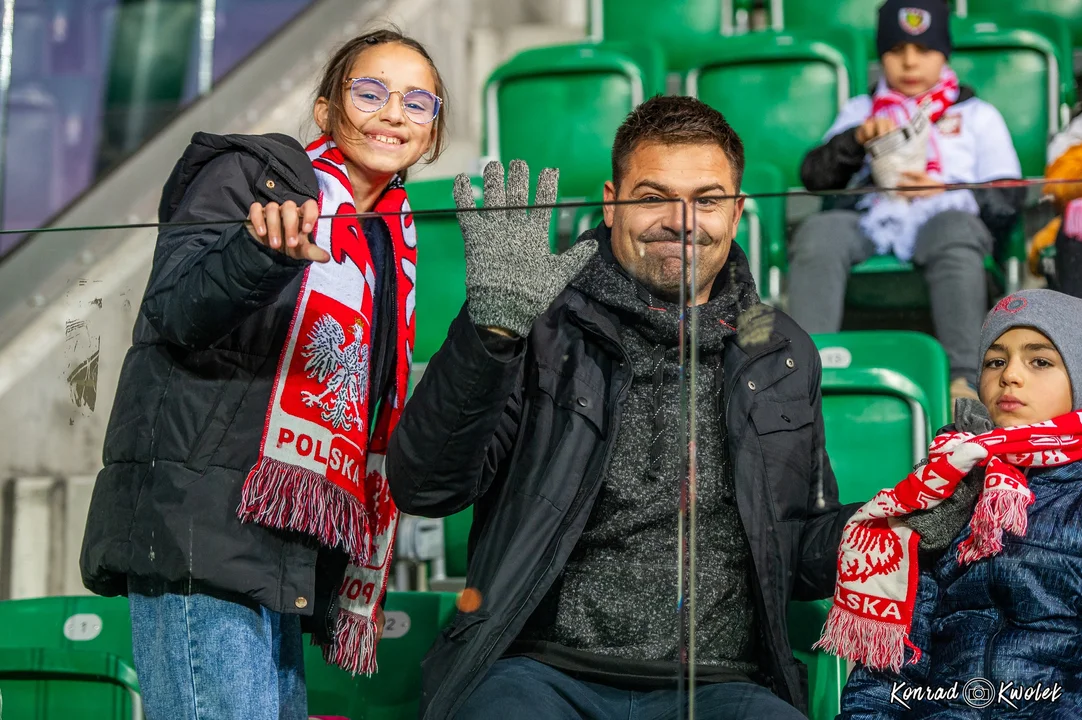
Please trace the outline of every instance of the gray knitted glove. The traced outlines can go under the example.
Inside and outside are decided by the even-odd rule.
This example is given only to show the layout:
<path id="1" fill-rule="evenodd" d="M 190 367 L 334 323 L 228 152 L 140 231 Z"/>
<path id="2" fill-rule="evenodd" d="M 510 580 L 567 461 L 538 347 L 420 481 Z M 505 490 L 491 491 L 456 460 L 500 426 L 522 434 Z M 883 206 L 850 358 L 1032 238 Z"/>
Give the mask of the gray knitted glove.
<path id="1" fill-rule="evenodd" d="M 543 313 L 596 252 L 596 241 L 583 241 L 559 256 L 550 252 L 549 229 L 552 210 L 499 209 L 457 213 L 465 244 L 467 303 L 471 318 L 476 325 L 502 328 L 526 337 L 536 317 Z M 484 168 L 484 208 L 520 207 L 528 205 L 530 173 L 525 161 L 512 160 L 505 190 L 503 164 L 493 161 Z M 543 169 L 539 176 L 536 195 L 537 205 L 550 205 L 556 202 L 558 169 Z M 469 176 L 459 175 L 454 184 L 454 199 L 459 210 L 471 210 L 476 207 Z"/>

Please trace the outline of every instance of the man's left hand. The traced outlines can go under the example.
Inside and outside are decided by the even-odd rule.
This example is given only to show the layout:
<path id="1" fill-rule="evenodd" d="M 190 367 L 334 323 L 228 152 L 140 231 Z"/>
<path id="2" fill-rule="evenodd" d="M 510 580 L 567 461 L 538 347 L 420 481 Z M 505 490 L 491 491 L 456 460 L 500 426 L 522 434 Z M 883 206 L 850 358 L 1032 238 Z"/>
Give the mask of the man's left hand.
<path id="1" fill-rule="evenodd" d="M 906 198 L 930 197 L 944 192 L 944 184 L 940 181 L 932 177 L 925 171 L 919 172 L 903 172 L 897 186 L 900 190 L 908 187 L 923 188 L 918 190 L 906 190 L 902 191 Z"/>
<path id="2" fill-rule="evenodd" d="M 375 609 L 376 632 L 377 632 L 376 642 L 378 643 L 382 637 L 384 631 L 385 621 L 385 614 L 383 608 L 377 605 Z"/>

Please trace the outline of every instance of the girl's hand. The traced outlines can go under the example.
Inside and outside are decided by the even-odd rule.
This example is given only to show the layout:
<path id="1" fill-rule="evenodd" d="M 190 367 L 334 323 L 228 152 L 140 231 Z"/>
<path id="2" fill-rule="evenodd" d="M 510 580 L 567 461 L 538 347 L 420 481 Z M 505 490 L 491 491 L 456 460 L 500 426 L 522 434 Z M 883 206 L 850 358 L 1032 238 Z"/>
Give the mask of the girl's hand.
<path id="1" fill-rule="evenodd" d="M 253 203 L 250 207 L 246 228 L 253 238 L 261 244 L 295 259 L 324 263 L 330 261 L 330 255 L 310 241 L 309 234 L 312 230 L 319 215 L 319 208 L 315 199 L 309 199 L 299 208 L 292 200 L 283 204 L 269 203 L 265 206 L 259 203 Z"/>

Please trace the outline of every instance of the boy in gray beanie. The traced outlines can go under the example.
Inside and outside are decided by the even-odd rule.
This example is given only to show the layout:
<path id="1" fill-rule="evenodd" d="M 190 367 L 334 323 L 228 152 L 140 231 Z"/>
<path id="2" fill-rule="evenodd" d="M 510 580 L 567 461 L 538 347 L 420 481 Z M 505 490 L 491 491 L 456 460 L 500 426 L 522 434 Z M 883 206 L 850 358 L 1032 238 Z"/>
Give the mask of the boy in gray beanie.
<path id="1" fill-rule="evenodd" d="M 998 427 L 1044 421 L 1074 409 L 1082 409 L 1082 300 L 1053 290 L 1028 290 L 1003 298 L 987 316 L 981 333 L 980 356 L 983 362 L 980 377 L 980 397 Z M 1021 378 L 1010 366 L 1012 356 L 1022 362 Z"/>
<path id="2" fill-rule="evenodd" d="M 1069 708 L 1082 708 L 1082 619 L 1078 602 L 1082 589 L 1082 460 L 1056 466 L 1028 469 L 1024 475 L 1033 500 L 1025 509 L 1024 537 L 1003 532 L 1001 552 L 968 564 L 961 564 L 958 547 L 970 537 L 974 502 L 987 481 L 983 468 L 976 468 L 942 504 L 932 510 L 908 515 L 903 521 L 920 534 L 920 581 L 916 594 L 909 640 L 923 651 L 896 673 L 858 665 L 849 678 L 843 694 L 840 719 L 970 718 L 979 706 L 998 718 L 1077 717 Z M 1049 290 L 1028 290 L 1003 298 L 987 316 L 981 334 L 980 406 L 973 400 L 960 400 L 956 415 L 956 429 L 981 434 L 992 429 L 1041 423 L 1082 410 L 1082 299 Z M 982 698 L 967 694 L 935 700 L 925 696 L 897 702 L 899 689 L 963 686 L 973 678 L 992 678 L 990 704 L 970 704 Z M 1010 688 L 1032 689 L 1039 685 L 1049 692 L 1024 699 Z"/>

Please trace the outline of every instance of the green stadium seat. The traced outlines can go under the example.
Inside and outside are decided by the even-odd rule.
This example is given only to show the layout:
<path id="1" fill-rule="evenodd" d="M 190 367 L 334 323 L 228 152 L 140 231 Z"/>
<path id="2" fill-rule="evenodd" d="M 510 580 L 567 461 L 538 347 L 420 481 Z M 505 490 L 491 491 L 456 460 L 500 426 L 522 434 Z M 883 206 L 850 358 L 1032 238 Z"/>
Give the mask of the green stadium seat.
<path id="1" fill-rule="evenodd" d="M 814 31 L 763 32 L 722 39 L 705 49 L 697 66 L 686 75 L 686 93 L 698 98 L 722 112 L 744 141 L 749 166 L 765 162 L 777 165 L 788 188 L 800 186 L 799 167 L 806 152 L 818 144 L 844 104 L 852 95 L 865 92 L 867 87 L 866 51 L 860 34 L 844 28 L 828 28 Z"/>
<path id="2" fill-rule="evenodd" d="M 632 109 L 646 99 L 665 90 L 664 61 L 659 47 L 647 44 L 609 42 L 565 45 L 532 49 L 520 53 L 492 73 L 485 86 L 485 131 L 483 145 L 486 156 L 507 161 L 516 158 L 525 160 L 535 172 L 544 167 L 559 167 L 561 172 L 560 187 L 564 198 L 585 197 L 596 194 L 610 174 L 612 145 L 616 130 Z"/>
<path id="3" fill-rule="evenodd" d="M 776 31 L 806 28 L 813 29 L 826 26 L 850 28 L 861 32 L 865 39 L 869 59 L 878 59 L 875 38 L 878 22 L 878 8 L 881 3 L 870 0 L 828 0 L 817 2 L 806 0 L 772 0 L 768 3 L 771 27 Z"/>
<path id="4" fill-rule="evenodd" d="M 90 720 L 141 717 L 139 690 L 133 667 L 129 604 L 126 598 L 76 597 L 54 597 L 0 602 L 0 685 L 4 717 L 45 720 L 78 717 Z"/>
<path id="5" fill-rule="evenodd" d="M 452 195 L 453 179 L 443 179 L 412 181 L 407 184 L 407 191 L 417 230 L 418 253 L 416 299 L 417 330 L 413 355 L 414 364 L 423 367 L 442 345 L 452 321 L 458 314 L 465 300 L 465 261 L 462 236 L 454 209 L 454 201 Z M 475 196 L 480 197 L 482 186 L 480 178 L 473 178 Z"/>
<path id="6" fill-rule="evenodd" d="M 371 677 L 353 676 L 337 667 L 326 664 L 318 647 L 310 646 L 305 647 L 305 669 L 310 714 L 343 716 L 358 720 L 412 720 L 416 718 L 421 691 L 420 663 L 443 627 L 447 625 L 456 612 L 456 594 L 428 592 L 389 592 L 387 596 L 385 634 L 377 649 L 378 672 Z"/>
<path id="7" fill-rule="evenodd" d="M 663 3 L 652 0 L 590 0 L 588 4 L 588 35 L 595 40 L 640 42 L 645 41 L 657 42 L 664 50 L 669 70 L 683 71 L 696 64 L 698 48 L 703 42 L 709 42 L 721 35 L 733 35 L 733 0 L 669 0 Z"/>
<path id="8" fill-rule="evenodd" d="M 935 340 L 920 333 L 874 331 L 813 336 L 823 363 L 822 393 L 827 452 L 838 481 L 841 503 L 863 502 L 871 499 L 879 490 L 897 484 L 924 456 L 933 433 L 949 422 L 948 368 L 945 353 Z M 847 677 L 846 661 L 810 648 L 819 639 L 831 601 L 791 602 L 788 611 L 789 638 L 796 658 L 809 667 L 810 717 L 814 720 L 832 720 L 839 711 L 841 694 Z"/>
<path id="9" fill-rule="evenodd" d="M 868 500 L 880 489 L 896 484 L 925 456 L 933 433 L 949 423 L 950 411 L 948 365 L 945 352 L 931 336 L 914 332 L 870 331 L 817 335 L 812 337 L 820 351 L 823 365 L 823 411 L 827 442 L 827 452 L 838 480 L 839 493 L 842 503 Z"/>
<path id="10" fill-rule="evenodd" d="M 467 573 L 468 549 L 468 540 L 473 517 L 473 509 L 471 507 L 448 517 L 444 518 L 444 544 L 445 572 L 448 577 L 458 578 L 465 577 Z"/>
<path id="11" fill-rule="evenodd" d="M 781 297 L 781 279 L 787 269 L 786 222 L 786 198 L 780 194 L 788 189 L 782 173 L 775 165 L 764 162 L 757 162 L 745 167 L 741 190 L 754 202 L 757 213 L 755 218 L 759 226 L 758 234 L 762 260 L 757 278 L 760 294 L 767 302 L 776 303 Z M 755 237 L 755 232 L 749 230 L 750 237 Z M 753 241 L 749 240 L 748 247 L 753 247 Z M 746 203 L 745 214 L 749 210 Z"/>
<path id="12" fill-rule="evenodd" d="M 1047 142 L 1069 119 L 1069 102 L 1073 102 L 1073 79 L 1070 56 L 1070 40 L 1065 26 L 1050 17 L 1035 13 L 1021 13 L 1012 18 L 1010 27 L 1005 27 L 989 20 L 956 18 L 951 22 L 954 48 L 950 62 L 962 83 L 972 86 L 980 97 L 995 106 L 1003 116 L 1011 133 L 1025 176 L 1044 176 Z"/>
<path id="13" fill-rule="evenodd" d="M 1045 13 L 1055 16 L 1071 35 L 1073 44 L 1082 47 L 1082 0 L 1026 0 L 1025 5 L 1026 10 Z M 1006 26 L 1010 26 L 1019 13 L 1020 4 L 1015 0 L 954 0 L 955 12 L 961 17 L 987 17 L 1001 20 Z"/>
<path id="14" fill-rule="evenodd" d="M 829 600 L 810 602 L 791 602 L 788 609 L 789 639 L 795 658 L 808 667 L 809 719 L 814 720 L 834 720 L 840 711 L 840 699 L 847 677 L 846 660 L 811 649 L 820 637 L 830 604 Z"/>
<path id="15" fill-rule="evenodd" d="M 110 653 L 42 647 L 12 648 L 0 648 L 0 692 L 4 717 L 32 720 L 66 720 L 73 718 L 89 720 L 143 720 L 142 703 L 135 671 L 130 663 Z"/>

